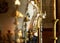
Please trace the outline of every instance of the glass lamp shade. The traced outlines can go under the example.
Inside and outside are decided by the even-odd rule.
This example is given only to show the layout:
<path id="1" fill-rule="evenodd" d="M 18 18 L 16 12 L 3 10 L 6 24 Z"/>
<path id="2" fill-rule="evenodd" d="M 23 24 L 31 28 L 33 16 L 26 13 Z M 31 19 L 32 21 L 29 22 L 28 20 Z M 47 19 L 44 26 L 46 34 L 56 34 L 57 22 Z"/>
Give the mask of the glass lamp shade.
<path id="1" fill-rule="evenodd" d="M 15 0 L 15 5 L 20 5 L 20 1 L 19 0 Z"/>
<path id="2" fill-rule="evenodd" d="M 17 11 L 16 12 L 16 16 L 19 17 L 23 18 L 24 16 L 21 12 Z"/>

